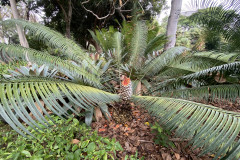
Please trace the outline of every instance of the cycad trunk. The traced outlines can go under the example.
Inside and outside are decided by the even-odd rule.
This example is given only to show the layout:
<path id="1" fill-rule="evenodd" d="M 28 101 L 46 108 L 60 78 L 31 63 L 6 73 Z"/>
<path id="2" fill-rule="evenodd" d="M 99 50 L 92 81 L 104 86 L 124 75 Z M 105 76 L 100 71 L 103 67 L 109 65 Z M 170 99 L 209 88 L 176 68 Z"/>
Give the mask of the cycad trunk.
<path id="1" fill-rule="evenodd" d="M 176 35 L 178 19 L 180 15 L 182 3 L 182 0 L 172 0 L 171 6 L 171 10 L 170 15 L 168 19 L 167 32 L 166 36 L 168 37 L 168 41 L 165 46 L 164 49 L 165 50 L 166 50 L 175 46 L 176 40 Z"/>
<path id="2" fill-rule="evenodd" d="M 17 30 L 21 46 L 28 48 L 29 48 L 29 45 L 25 36 L 24 32 L 21 27 L 17 25 L 16 28 L 17 26 Z M 17 10 L 16 1 L 14 0 L 10 0 L 11 8 L 13 15 L 14 19 L 19 19 L 19 15 Z"/>

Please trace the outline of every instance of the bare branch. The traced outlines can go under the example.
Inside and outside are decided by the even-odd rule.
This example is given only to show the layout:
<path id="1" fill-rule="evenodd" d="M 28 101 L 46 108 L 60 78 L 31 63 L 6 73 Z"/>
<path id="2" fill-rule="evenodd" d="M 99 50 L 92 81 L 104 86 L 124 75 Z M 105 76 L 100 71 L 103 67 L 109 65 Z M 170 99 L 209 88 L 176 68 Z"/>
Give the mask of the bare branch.
<path id="1" fill-rule="evenodd" d="M 117 10 L 119 14 L 125 22 L 125 20 L 126 20 L 120 9 L 117 9 Z"/>
<path id="2" fill-rule="evenodd" d="M 92 11 L 86 8 L 84 5 L 85 4 L 91 1 L 89 0 L 82 2 L 81 4 L 84 9 L 88 12 L 92 13 L 98 20 L 99 18 L 99 20 L 108 18 L 108 17 L 113 15 L 114 13 L 115 15 L 115 10 L 118 10 L 122 18 L 122 16 L 123 16 L 121 12 L 124 11 L 122 12 L 130 11 L 132 10 L 121 10 L 121 8 L 125 6 L 129 1 L 130 0 L 126 0 L 121 6 L 116 8 L 114 5 L 115 2 L 112 3 L 112 7 L 110 11 L 106 16 L 100 17 Z M 124 17 L 123 19 L 125 19 Z"/>
<path id="3" fill-rule="evenodd" d="M 129 0 L 127 0 L 120 8 L 124 7 L 127 3 Z"/>
<path id="4" fill-rule="evenodd" d="M 65 10 L 62 5 L 59 1 L 60 0 L 56 0 L 56 1 L 62 10 L 65 18 L 65 21 L 67 21 L 67 18 L 68 16 Z"/>
<path id="5" fill-rule="evenodd" d="M 131 12 L 133 10 L 119 10 L 122 12 Z"/>
<path id="6" fill-rule="evenodd" d="M 111 9 L 109 13 L 109 14 L 103 17 L 100 17 L 92 11 L 85 8 L 85 6 L 83 4 L 87 3 L 91 0 L 88 0 L 81 3 L 81 4 L 84 9 L 89 12 L 93 14 L 96 18 L 100 20 L 103 19 L 104 19 L 114 14 L 115 12 L 115 8 L 113 3 L 113 10 L 111 14 Z"/>

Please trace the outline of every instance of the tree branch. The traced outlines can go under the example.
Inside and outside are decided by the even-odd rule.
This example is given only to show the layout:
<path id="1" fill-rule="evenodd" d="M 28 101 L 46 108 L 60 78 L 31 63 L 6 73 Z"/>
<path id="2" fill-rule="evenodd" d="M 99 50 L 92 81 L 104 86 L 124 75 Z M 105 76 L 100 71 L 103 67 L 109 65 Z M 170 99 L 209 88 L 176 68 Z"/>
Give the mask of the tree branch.
<path id="1" fill-rule="evenodd" d="M 112 14 L 111 11 L 111 9 L 109 13 L 109 14 L 103 17 L 100 17 L 92 11 L 87 9 L 88 8 L 84 8 L 86 7 L 82 4 L 85 4 L 89 2 L 91 0 L 88 0 L 81 3 L 81 4 L 84 9 L 88 12 L 92 13 L 96 18 L 100 20 L 103 19 L 104 19 L 114 14 L 115 12 L 115 8 L 113 3 L 112 7 L 113 6 Z"/>
<path id="2" fill-rule="evenodd" d="M 59 1 L 60 0 L 56 0 L 58 4 L 62 10 L 65 18 L 65 22 L 66 21 L 68 16 L 65 10 Z"/>
<path id="3" fill-rule="evenodd" d="M 132 10 L 121 10 L 121 8 L 125 6 L 129 1 L 130 0 L 126 0 L 124 4 L 123 4 L 119 7 L 116 8 L 114 5 L 115 2 L 112 3 L 112 8 L 110 10 L 109 14 L 105 16 L 101 17 L 100 17 L 92 11 L 87 9 L 84 5 L 85 4 L 91 1 L 89 0 L 82 2 L 81 4 L 84 9 L 88 12 L 92 13 L 98 20 L 99 18 L 99 20 L 108 18 L 108 17 L 113 15 L 114 13 L 115 15 L 115 10 L 118 10 L 120 14 L 121 17 L 124 17 L 123 19 L 125 19 L 125 17 L 123 16 L 121 12 L 124 11 L 122 12 L 130 11 Z"/>

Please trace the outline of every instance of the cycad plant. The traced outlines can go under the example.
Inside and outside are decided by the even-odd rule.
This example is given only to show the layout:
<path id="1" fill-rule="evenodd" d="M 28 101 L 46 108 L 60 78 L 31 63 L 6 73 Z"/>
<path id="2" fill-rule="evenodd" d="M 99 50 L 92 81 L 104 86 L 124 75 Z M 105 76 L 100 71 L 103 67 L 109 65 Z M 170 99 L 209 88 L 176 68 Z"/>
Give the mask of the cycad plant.
<path id="1" fill-rule="evenodd" d="M 111 80 L 113 79 L 117 81 L 119 78 L 118 74 L 127 74 L 133 82 L 133 88 L 135 93 L 140 94 L 142 89 L 141 85 L 143 84 L 149 88 L 151 86 L 146 79 L 152 78 L 148 76 L 152 70 L 151 61 L 153 59 L 159 54 L 160 54 L 159 50 L 163 49 L 163 46 L 166 41 L 166 37 L 162 34 L 158 34 L 159 27 L 155 24 L 148 23 L 148 25 L 143 21 L 134 21 L 129 23 L 124 21 L 122 25 L 118 30 L 111 27 L 109 28 L 109 32 L 106 31 L 106 29 L 102 30 L 91 31 L 90 32 L 93 38 L 101 47 L 105 55 L 104 58 L 109 61 L 111 61 L 110 67 L 115 69 L 117 74 L 110 76 L 112 74 L 108 74 L 109 78 L 107 79 Z M 171 51 L 174 56 L 183 52 L 186 48 L 182 47 L 178 47 Z"/>
<path id="2" fill-rule="evenodd" d="M 186 48 L 182 47 L 173 48 L 156 57 L 145 58 L 147 48 L 146 37 L 146 28 L 144 22 L 138 22 L 134 28 L 133 37 L 130 44 L 131 52 L 121 52 L 126 48 L 122 47 L 122 35 L 119 31 L 114 34 L 115 42 L 114 52 L 111 51 L 116 62 L 119 66 L 129 70 L 130 77 L 135 78 L 131 75 L 138 75 L 145 78 L 146 84 L 151 83 L 154 88 L 151 92 L 156 95 L 161 95 L 172 96 L 172 98 L 167 97 L 149 96 L 137 96 L 133 95 L 131 100 L 136 104 L 147 109 L 156 119 L 160 124 L 173 131 L 180 137 L 190 139 L 190 143 L 195 147 L 202 147 L 202 153 L 214 153 L 217 160 L 219 156 L 225 159 L 237 159 L 240 155 L 240 140 L 237 138 L 240 131 L 240 114 L 235 112 L 226 111 L 216 107 L 190 101 L 184 99 L 197 97 L 200 99 L 210 95 L 212 99 L 221 100 L 236 100 L 239 96 L 239 88 L 238 80 L 239 70 L 238 53 L 229 54 L 209 52 L 205 53 L 197 53 L 193 54 L 186 52 Z M 20 24 L 31 34 L 35 35 L 38 39 L 52 47 L 60 47 L 60 51 L 70 58 L 66 60 L 52 56 L 47 53 L 33 50 L 14 45 L 0 44 L 1 57 L 9 59 L 18 58 L 39 64 L 44 64 L 49 66 L 49 68 L 55 68 L 66 75 L 64 79 L 57 77 L 41 76 L 41 74 L 34 75 L 18 75 L 0 79 L 0 114 L 10 126 L 22 135 L 31 134 L 20 121 L 20 118 L 27 125 L 37 130 L 41 128 L 29 114 L 29 110 L 33 115 L 42 125 L 47 127 L 49 125 L 44 116 L 45 115 L 52 119 L 49 115 L 49 110 L 60 117 L 64 117 L 68 116 L 70 110 L 76 114 L 78 108 L 85 110 L 86 121 L 89 125 L 95 107 L 100 107 L 104 114 L 108 114 L 107 108 L 107 104 L 119 101 L 119 95 L 106 92 L 104 87 L 101 83 L 101 65 L 96 65 L 80 47 L 72 41 L 63 38 L 63 36 L 43 26 L 19 20 L 8 20 L 3 23 L 10 25 Z M 231 77 L 222 84 L 216 77 L 222 78 Z M 110 65 L 109 70 L 114 70 L 111 68 L 120 68 Z M 128 57 L 124 63 L 124 55 Z M 36 108 L 41 108 L 41 112 Z M 43 101 L 44 105 L 40 102 Z"/>
<path id="3" fill-rule="evenodd" d="M 205 3 L 209 5 L 208 8 L 199 10 L 198 12 L 190 16 L 190 20 L 197 22 L 202 25 L 205 29 L 205 31 L 206 48 L 209 49 L 213 48 L 214 49 L 220 49 L 230 51 L 239 50 L 239 33 L 240 35 L 239 27 L 240 17 L 238 13 L 239 12 L 239 2 L 234 3 L 233 2 L 231 7 L 229 7 L 222 5 L 218 6 L 213 2 L 205 2 L 202 0 L 204 2 L 200 2 L 203 4 Z M 223 45 L 225 40 L 227 42 L 224 47 Z M 238 8 L 234 8 L 234 6 L 237 6 Z M 221 40 L 223 44 L 220 45 Z M 230 3 L 231 0 L 228 2 Z M 223 40 L 220 39 L 222 38 Z"/>

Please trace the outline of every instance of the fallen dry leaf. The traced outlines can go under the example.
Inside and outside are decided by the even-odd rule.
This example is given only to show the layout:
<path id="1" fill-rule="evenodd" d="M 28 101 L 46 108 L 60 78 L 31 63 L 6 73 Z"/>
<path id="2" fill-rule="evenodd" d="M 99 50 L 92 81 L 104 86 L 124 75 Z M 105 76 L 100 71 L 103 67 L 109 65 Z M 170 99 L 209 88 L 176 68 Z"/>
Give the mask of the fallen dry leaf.
<path id="1" fill-rule="evenodd" d="M 178 153 L 174 153 L 177 160 L 180 160 L 180 155 Z"/>
<path id="2" fill-rule="evenodd" d="M 98 130 L 99 132 L 103 132 L 107 130 L 104 128 L 99 128 Z"/>
<path id="3" fill-rule="evenodd" d="M 125 145 L 126 149 L 128 152 L 132 150 L 131 149 L 128 142 L 125 142 Z"/>
<path id="4" fill-rule="evenodd" d="M 102 118 L 103 118 L 102 112 L 101 111 L 99 107 L 96 107 L 95 110 L 95 117 L 97 122 Z"/>
<path id="5" fill-rule="evenodd" d="M 78 139 L 74 139 L 70 142 L 73 144 L 78 144 L 80 141 Z"/>

